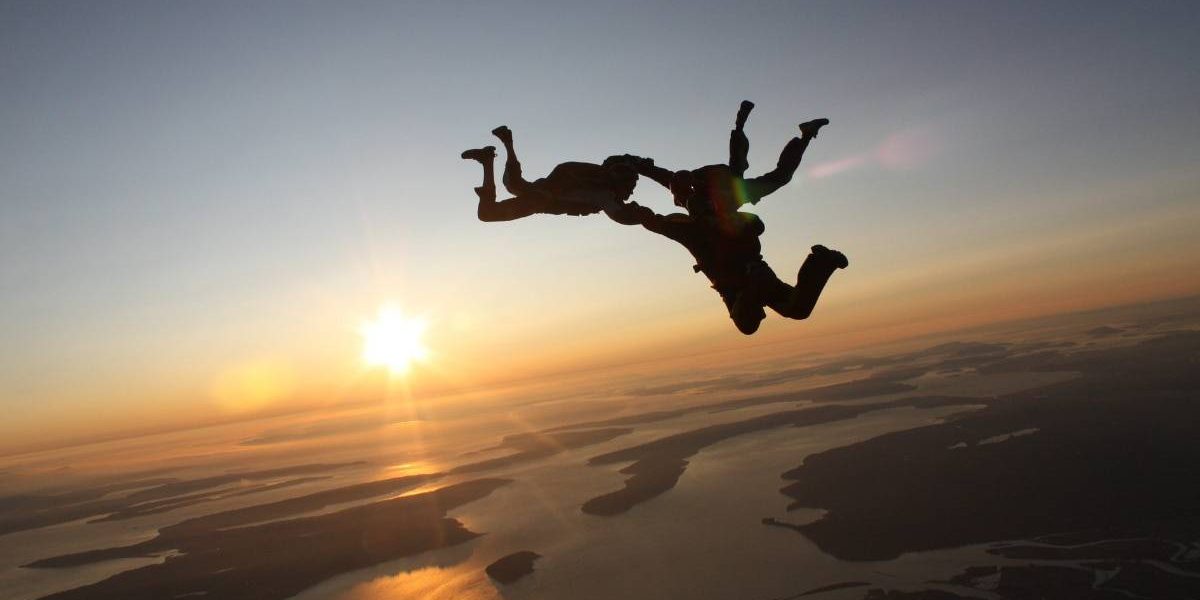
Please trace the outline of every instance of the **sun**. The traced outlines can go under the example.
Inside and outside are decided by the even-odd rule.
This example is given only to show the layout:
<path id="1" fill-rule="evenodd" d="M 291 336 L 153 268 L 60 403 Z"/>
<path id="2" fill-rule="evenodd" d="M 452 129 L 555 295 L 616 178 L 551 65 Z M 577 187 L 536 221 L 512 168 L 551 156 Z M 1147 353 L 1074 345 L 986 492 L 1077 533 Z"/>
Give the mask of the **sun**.
<path id="1" fill-rule="evenodd" d="M 428 324 L 424 318 L 406 316 L 395 306 L 385 306 L 380 309 L 376 318 L 363 323 L 360 330 L 364 342 L 362 356 L 365 363 L 373 367 L 385 367 L 395 374 L 406 374 L 414 362 L 423 362 L 428 358 L 429 352 L 422 339 Z"/>

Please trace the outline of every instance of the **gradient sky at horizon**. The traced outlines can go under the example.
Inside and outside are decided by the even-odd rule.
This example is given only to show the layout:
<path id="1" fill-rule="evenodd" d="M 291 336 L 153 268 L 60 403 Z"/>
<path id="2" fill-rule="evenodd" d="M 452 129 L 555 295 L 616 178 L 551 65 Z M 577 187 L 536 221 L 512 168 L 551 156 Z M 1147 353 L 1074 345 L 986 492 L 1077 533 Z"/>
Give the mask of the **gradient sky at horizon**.
<path id="1" fill-rule="evenodd" d="M 718 348 L 753 355 L 764 343 L 789 342 L 830 350 L 841 340 L 881 339 L 1007 319 L 1200 292 L 1200 68 L 1200 12 L 1188 2 L 989 2 L 596 3 L 0 2 L 0 409 L 0 439 L 13 446 L 230 416 L 213 391 L 237 373 L 267 373 L 296 405 L 364 394 L 379 378 L 361 375 L 356 327 L 386 301 L 429 317 L 433 363 L 411 382 L 415 389 L 455 389 L 547 372 Z M 743 97 L 758 103 L 749 123 L 752 173 L 767 170 L 799 121 L 825 116 L 833 122 L 812 145 L 797 180 L 753 209 L 766 221 L 764 256 L 786 280 L 814 242 L 845 250 L 853 264 L 833 279 L 812 321 L 797 324 L 772 315 L 753 339 L 738 334 L 684 250 L 665 239 L 602 218 L 539 217 L 488 225 L 473 216 L 479 166 L 458 159 L 460 150 L 496 142 L 487 132 L 502 122 L 513 128 L 527 175 L 543 175 L 557 163 L 632 151 L 673 169 L 722 162 L 734 113 Z M 634 197 L 663 212 L 671 208 L 666 193 L 643 180 Z"/>

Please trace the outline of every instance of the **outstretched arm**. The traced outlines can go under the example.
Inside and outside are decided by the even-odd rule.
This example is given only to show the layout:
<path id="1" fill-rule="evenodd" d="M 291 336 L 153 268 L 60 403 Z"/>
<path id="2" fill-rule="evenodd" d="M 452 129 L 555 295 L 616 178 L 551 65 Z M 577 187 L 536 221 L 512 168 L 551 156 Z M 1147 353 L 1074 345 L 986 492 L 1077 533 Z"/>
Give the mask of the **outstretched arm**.
<path id="1" fill-rule="evenodd" d="M 656 166 L 653 159 L 627 154 L 608 157 L 605 161 L 605 165 L 611 162 L 621 162 L 630 166 L 641 176 L 648 177 L 663 186 L 669 189 L 673 173 L 672 171 Z"/>
<path id="2" fill-rule="evenodd" d="M 652 160 L 646 158 L 647 164 L 638 165 L 637 171 L 639 175 L 649 178 L 658 183 L 669 190 L 671 187 L 671 181 L 673 176 L 673 172 L 655 165 Z"/>
<path id="3" fill-rule="evenodd" d="M 690 217 L 681 214 L 659 215 L 649 208 L 640 205 L 635 202 L 630 202 L 617 208 L 605 212 L 615 222 L 625 225 L 639 225 L 648 230 L 680 242 L 685 237 L 691 223 Z"/>
<path id="4" fill-rule="evenodd" d="M 650 209 L 640 205 L 636 202 L 629 202 L 609 210 L 604 211 L 611 220 L 623 225 L 641 225 L 654 219 L 660 217 Z"/>

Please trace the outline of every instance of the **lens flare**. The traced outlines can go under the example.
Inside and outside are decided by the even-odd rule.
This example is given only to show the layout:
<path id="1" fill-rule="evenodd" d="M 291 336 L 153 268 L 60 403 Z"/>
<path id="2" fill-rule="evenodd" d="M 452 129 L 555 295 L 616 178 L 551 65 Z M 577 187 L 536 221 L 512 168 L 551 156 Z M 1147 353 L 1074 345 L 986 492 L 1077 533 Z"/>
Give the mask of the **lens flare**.
<path id="1" fill-rule="evenodd" d="M 882 168 L 891 171 L 903 171 L 924 167 L 942 152 L 944 145 L 942 136 L 932 127 L 915 127 L 893 133 L 886 137 L 869 150 L 838 159 L 820 162 L 807 168 L 807 174 L 813 178 L 822 178 L 840 174 L 866 167 Z"/>

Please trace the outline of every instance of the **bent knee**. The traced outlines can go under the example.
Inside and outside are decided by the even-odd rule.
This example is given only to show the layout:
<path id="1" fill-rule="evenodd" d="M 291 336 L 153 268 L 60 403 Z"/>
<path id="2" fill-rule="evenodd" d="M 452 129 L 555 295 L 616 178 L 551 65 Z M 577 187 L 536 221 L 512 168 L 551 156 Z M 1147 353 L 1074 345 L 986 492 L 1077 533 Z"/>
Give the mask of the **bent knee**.
<path id="1" fill-rule="evenodd" d="M 507 210 L 501 209 L 498 205 L 494 203 L 481 203 L 477 210 L 477 216 L 480 221 L 487 222 L 495 222 L 511 220 L 513 218 Z"/>
<path id="2" fill-rule="evenodd" d="M 808 318 L 813 311 L 814 305 L 810 304 L 799 306 L 788 306 L 782 311 L 777 311 L 783 316 L 795 320 L 803 320 Z"/>
<path id="3" fill-rule="evenodd" d="M 529 193 L 531 185 L 528 181 L 524 180 L 520 173 L 515 173 L 507 172 L 501 176 L 501 182 L 505 189 L 514 196 L 520 196 Z"/>

